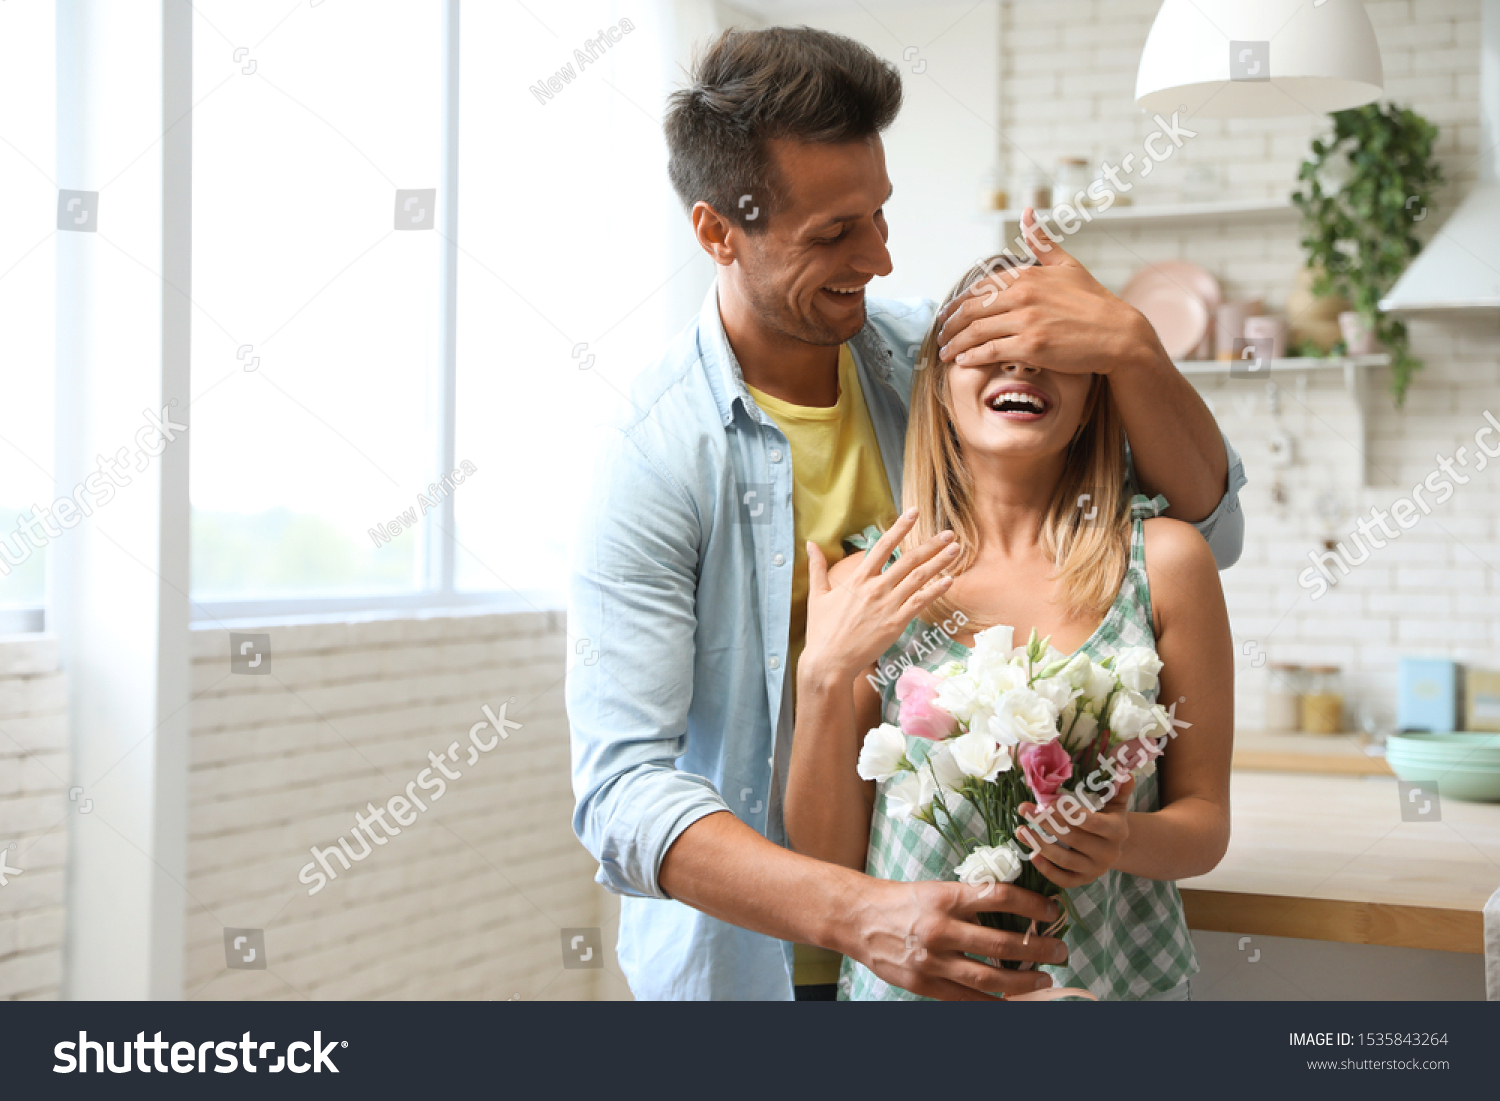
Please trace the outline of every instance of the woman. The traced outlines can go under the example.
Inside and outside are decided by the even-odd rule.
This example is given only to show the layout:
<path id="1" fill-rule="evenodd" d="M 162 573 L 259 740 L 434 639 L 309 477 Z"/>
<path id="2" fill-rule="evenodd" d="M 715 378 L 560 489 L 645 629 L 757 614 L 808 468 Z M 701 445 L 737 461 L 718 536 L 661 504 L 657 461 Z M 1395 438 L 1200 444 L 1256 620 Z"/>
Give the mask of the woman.
<path id="1" fill-rule="evenodd" d="M 1154 646 L 1162 663 L 1158 699 L 1172 702 L 1180 731 L 1153 773 L 1123 786 L 1111 801 L 1071 828 L 1023 808 L 1046 834 L 1020 833 L 1040 872 L 1066 891 L 1078 920 L 1067 932 L 1068 961 L 1047 969 L 1057 986 L 1085 987 L 1102 999 L 1185 999 L 1197 965 L 1174 880 L 1206 873 L 1220 861 L 1228 842 L 1233 680 L 1231 635 L 1214 559 L 1202 537 L 1188 524 L 1159 516 L 1167 502 L 1128 493 L 1124 433 L 1110 394 L 1106 363 L 1094 374 L 1065 374 L 1016 363 L 974 369 L 938 363 L 935 322 L 919 354 L 907 436 L 902 517 L 878 540 L 866 532 L 867 555 L 852 555 L 831 569 L 811 544 L 807 642 L 798 670 L 798 709 L 784 817 L 794 849 L 887 879 L 954 879 L 954 860 L 935 830 L 914 819 L 898 821 L 884 814 L 884 786 L 860 780 L 855 767 L 865 731 L 898 714 L 895 679 L 876 670 L 907 662 L 930 669 L 967 656 L 976 631 L 1005 623 L 1021 641 L 1034 629 L 1063 654 L 1083 650 L 1094 662 L 1129 646 Z M 852 961 L 844 961 L 839 996 L 852 999 L 913 999 Z M 965 274 L 949 300 L 1009 261 L 999 256 Z"/>

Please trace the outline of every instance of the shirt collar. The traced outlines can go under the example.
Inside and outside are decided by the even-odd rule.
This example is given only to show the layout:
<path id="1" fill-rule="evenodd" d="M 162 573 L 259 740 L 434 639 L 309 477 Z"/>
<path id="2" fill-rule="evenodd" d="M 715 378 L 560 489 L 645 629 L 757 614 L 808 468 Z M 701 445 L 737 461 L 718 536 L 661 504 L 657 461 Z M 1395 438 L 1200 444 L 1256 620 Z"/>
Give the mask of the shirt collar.
<path id="1" fill-rule="evenodd" d="M 761 424 L 766 423 L 766 418 L 750 394 L 744 381 L 742 369 L 727 338 L 718 305 L 718 284 L 716 279 L 708 291 L 699 317 L 699 335 L 700 353 L 707 367 L 708 380 L 720 413 L 723 426 L 728 427 L 733 422 L 735 401 L 739 400 L 752 419 Z M 893 351 L 869 319 L 868 307 L 865 322 L 860 331 L 848 342 L 857 365 L 866 366 L 877 379 L 886 383 L 890 380 Z"/>

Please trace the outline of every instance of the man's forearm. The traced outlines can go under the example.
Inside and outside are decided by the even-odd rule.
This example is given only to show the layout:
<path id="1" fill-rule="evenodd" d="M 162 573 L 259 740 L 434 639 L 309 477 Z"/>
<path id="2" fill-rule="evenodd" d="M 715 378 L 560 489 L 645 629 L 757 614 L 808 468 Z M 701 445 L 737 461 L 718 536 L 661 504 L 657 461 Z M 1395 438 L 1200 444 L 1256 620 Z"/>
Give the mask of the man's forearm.
<path id="1" fill-rule="evenodd" d="M 1163 494 L 1169 502 L 1168 516 L 1194 523 L 1208 517 L 1219 504 L 1228 488 L 1227 458 L 1223 440 L 1213 417 L 1194 387 L 1180 374 L 1148 328 L 1148 344 L 1137 357 L 1110 372 L 1111 392 L 1122 418 L 1140 488 L 1149 495 Z"/>
<path id="2" fill-rule="evenodd" d="M 727 811 L 701 817 L 679 835 L 664 857 L 657 876 L 661 887 L 669 896 L 721 920 L 777 938 L 841 950 L 840 939 L 847 926 L 840 916 L 852 911 L 853 888 L 863 876 L 857 872 L 791 852 L 761 836 Z"/>

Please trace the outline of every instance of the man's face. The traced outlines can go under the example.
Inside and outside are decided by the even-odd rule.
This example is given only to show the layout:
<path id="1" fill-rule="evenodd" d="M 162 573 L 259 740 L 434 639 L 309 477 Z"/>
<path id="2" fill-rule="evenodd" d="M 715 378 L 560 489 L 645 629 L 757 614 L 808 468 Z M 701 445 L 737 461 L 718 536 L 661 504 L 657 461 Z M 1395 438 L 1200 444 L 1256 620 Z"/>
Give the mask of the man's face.
<path id="1" fill-rule="evenodd" d="M 865 286 L 875 275 L 886 275 L 893 269 L 886 245 L 888 230 L 883 209 L 892 189 L 886 170 L 882 141 L 877 137 L 844 144 L 811 144 L 790 140 L 771 141 L 769 152 L 787 194 L 764 232 L 754 236 L 738 233 L 736 262 L 739 286 L 757 320 L 768 329 L 806 343 L 827 347 L 845 342 L 859 331 L 865 319 Z"/>

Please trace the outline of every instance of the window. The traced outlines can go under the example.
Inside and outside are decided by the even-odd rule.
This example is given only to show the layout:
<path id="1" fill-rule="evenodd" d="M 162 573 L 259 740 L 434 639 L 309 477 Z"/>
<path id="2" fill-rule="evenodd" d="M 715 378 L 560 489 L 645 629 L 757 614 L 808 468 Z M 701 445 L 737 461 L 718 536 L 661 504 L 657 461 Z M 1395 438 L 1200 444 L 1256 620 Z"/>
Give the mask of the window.
<path id="1" fill-rule="evenodd" d="M 711 274 L 668 187 L 660 115 L 667 90 L 681 75 L 687 43 L 711 30 L 707 4 L 584 2 L 557 8 L 463 4 L 457 143 L 444 142 L 450 114 L 446 0 L 371 0 L 273 10 L 229 0 L 196 0 L 194 10 L 191 478 L 192 594 L 198 618 L 499 599 L 503 594 L 558 594 L 564 585 L 568 542 L 602 422 L 624 403 L 633 377 L 697 311 Z M 0 630 L 39 624 L 46 593 L 44 557 L 13 520 L 53 496 L 53 390 L 56 205 L 53 4 L 0 5 L 0 184 L 9 216 L 0 227 L 0 323 L 8 386 L 0 417 Z M 450 247 L 442 198 L 456 178 L 458 230 Z"/>
<path id="2" fill-rule="evenodd" d="M 565 582 L 568 543 L 602 421 L 624 402 L 635 373 L 661 355 L 670 339 L 699 310 L 713 267 L 695 244 L 668 182 L 660 119 L 666 94 L 682 74 L 672 48 L 676 33 L 665 4 L 622 5 L 596 1 L 541 8 L 536 19 L 518 5 L 465 4 L 463 35 L 458 306 L 457 454 L 475 463 L 479 474 L 455 498 L 458 521 L 457 581 L 460 587 L 560 590 Z"/>
<path id="3" fill-rule="evenodd" d="M 429 512 L 417 496 L 438 478 L 439 237 L 432 207 L 442 168 L 442 13 L 441 0 L 367 0 L 357 5 L 300 6 L 291 11 L 227 0 L 199 0 L 194 32 L 193 391 L 192 414 L 193 594 L 196 601 L 414 592 L 426 585 Z M 396 228 L 403 215 L 415 231 Z"/>
<path id="4" fill-rule="evenodd" d="M 0 358 L 4 365 L 4 399 L 0 403 L 0 632 L 41 629 L 40 610 L 46 599 L 45 536 L 29 539 L 24 531 L 33 506 L 53 501 L 53 455 L 55 235 L 58 203 L 55 170 L 55 13 L 53 3 L 7 4 L 0 11 L 0 208 L 7 214 L 0 222 Z"/>

